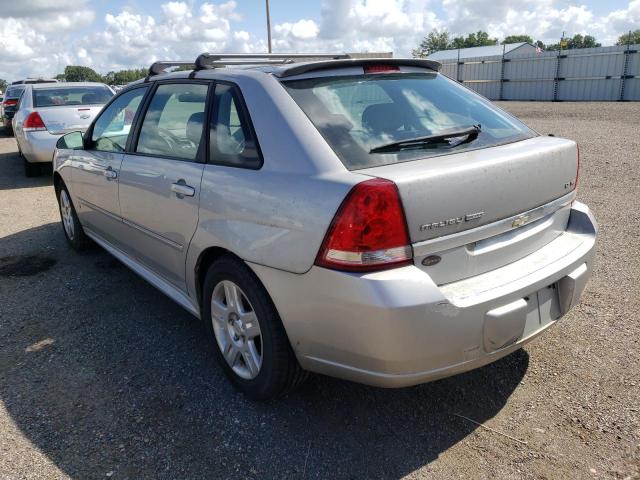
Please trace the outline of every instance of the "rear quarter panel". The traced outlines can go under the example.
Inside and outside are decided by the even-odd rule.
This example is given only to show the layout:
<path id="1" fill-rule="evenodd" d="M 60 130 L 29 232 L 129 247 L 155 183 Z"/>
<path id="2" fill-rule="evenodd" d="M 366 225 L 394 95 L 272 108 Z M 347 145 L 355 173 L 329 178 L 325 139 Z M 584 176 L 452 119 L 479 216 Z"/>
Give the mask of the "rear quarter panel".
<path id="1" fill-rule="evenodd" d="M 262 170 L 253 170 L 207 165 L 203 173 L 198 228 L 190 245 L 187 263 L 188 271 L 194 271 L 201 253 L 209 247 L 221 247 L 250 262 L 302 274 L 311 268 L 329 225 L 341 202 L 353 185 L 362 178 L 356 175 L 346 177 L 338 174 L 312 177 L 297 173 L 285 173 Z"/>
<path id="2" fill-rule="evenodd" d="M 264 160 L 263 168 L 256 170 L 209 164 L 205 166 L 202 181 L 198 228 L 190 245 L 187 262 L 187 272 L 193 272 L 203 251 L 210 247 L 221 247 L 234 253 L 246 261 L 296 273 L 304 273 L 311 268 L 328 227 L 340 204 L 352 186 L 369 177 L 349 172 L 343 165 L 315 128 L 275 78 L 258 72 L 259 78 L 226 78 L 222 73 L 220 79 L 232 81 L 240 86 L 255 129 Z M 196 291 L 193 278 L 189 285 L 190 294 Z"/>

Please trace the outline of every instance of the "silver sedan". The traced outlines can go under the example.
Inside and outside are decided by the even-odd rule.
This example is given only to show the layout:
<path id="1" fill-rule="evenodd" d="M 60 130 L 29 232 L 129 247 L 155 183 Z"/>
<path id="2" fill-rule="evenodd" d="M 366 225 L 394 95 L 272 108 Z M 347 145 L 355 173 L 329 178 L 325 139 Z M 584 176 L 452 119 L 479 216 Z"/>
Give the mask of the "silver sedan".
<path id="1" fill-rule="evenodd" d="M 20 153 L 23 159 L 26 177 L 39 175 L 41 163 L 51 162 L 56 143 L 59 137 L 71 131 L 85 131 L 102 107 L 115 94 L 111 88 L 101 83 L 75 82 L 73 83 L 52 83 L 26 85 L 18 106 L 18 109 L 12 121 L 13 128 Z"/>

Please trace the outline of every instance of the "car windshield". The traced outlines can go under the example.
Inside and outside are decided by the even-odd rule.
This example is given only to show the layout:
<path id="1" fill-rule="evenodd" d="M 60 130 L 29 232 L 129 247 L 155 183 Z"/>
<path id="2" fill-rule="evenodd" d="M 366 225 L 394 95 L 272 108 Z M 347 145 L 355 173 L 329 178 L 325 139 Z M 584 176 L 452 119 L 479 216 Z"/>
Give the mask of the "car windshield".
<path id="1" fill-rule="evenodd" d="M 79 105 L 95 105 L 104 104 L 114 95 L 107 87 L 101 86 L 76 86 L 72 87 L 61 87 L 38 89 L 33 90 L 34 107 L 66 106 Z"/>
<path id="2" fill-rule="evenodd" d="M 348 169 L 357 169 L 390 164 L 509 143 L 537 135 L 515 118 L 492 105 L 489 101 L 439 74 L 430 73 L 393 73 L 324 77 L 283 82 L 284 86 L 327 141 Z M 438 142 L 423 142 L 408 148 L 378 149 L 382 146 L 426 136 L 439 135 L 443 132 L 468 130 L 470 126 L 478 126 L 479 134 L 469 142 L 454 139 Z"/>

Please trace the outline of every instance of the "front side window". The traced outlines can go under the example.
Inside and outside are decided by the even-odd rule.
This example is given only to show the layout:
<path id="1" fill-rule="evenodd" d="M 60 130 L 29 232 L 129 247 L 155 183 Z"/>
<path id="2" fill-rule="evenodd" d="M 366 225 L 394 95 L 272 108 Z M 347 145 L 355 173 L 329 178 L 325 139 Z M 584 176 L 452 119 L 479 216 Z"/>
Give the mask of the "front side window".
<path id="1" fill-rule="evenodd" d="M 121 152 L 125 150 L 126 144 L 136 112 L 140 109 L 141 102 L 147 90 L 147 86 L 134 89 L 124 93 L 116 99 L 100 114 L 95 123 L 92 132 L 92 142 L 95 150 L 110 152 Z"/>
<path id="2" fill-rule="evenodd" d="M 163 84 L 159 85 L 149 105 L 142 124 L 136 150 L 140 153 L 191 160 L 196 159 L 202 138 L 208 85 L 193 83 L 182 83 L 178 84 Z"/>
<path id="3" fill-rule="evenodd" d="M 89 86 L 77 87 L 73 87 L 43 88 L 33 89 L 33 102 L 35 107 L 75 106 L 78 105 L 102 105 L 108 102 L 114 94 L 107 86 Z"/>
<path id="4" fill-rule="evenodd" d="M 494 107 L 489 101 L 435 72 L 421 73 L 393 73 L 324 77 L 283 82 L 286 89 L 314 124 L 348 169 L 357 169 L 396 163 L 508 143 L 532 137 L 536 134 L 515 118 Z M 424 137 L 438 137 L 444 134 L 474 130 L 476 126 L 480 133 L 425 141 Z"/>
<path id="5" fill-rule="evenodd" d="M 249 120 L 248 115 L 245 111 L 237 88 L 229 85 L 220 84 L 216 86 L 213 114 L 210 130 L 210 156 L 211 162 L 217 164 L 255 169 L 261 166 L 261 157 Z"/>

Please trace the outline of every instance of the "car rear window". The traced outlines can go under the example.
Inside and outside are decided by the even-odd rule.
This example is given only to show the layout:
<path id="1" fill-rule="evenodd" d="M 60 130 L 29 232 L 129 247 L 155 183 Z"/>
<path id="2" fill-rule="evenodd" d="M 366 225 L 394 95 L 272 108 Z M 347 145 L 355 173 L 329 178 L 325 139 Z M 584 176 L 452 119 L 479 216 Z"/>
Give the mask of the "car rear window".
<path id="1" fill-rule="evenodd" d="M 5 98 L 19 98 L 21 95 L 24 89 L 24 87 L 10 87 L 6 90 L 5 94 Z"/>
<path id="2" fill-rule="evenodd" d="M 62 87 L 38 89 L 33 89 L 33 99 L 35 107 L 41 107 L 75 105 L 95 105 L 104 104 L 114 95 L 107 87 L 97 86 L 86 86 L 82 87 Z"/>
<path id="3" fill-rule="evenodd" d="M 390 73 L 324 77 L 282 82 L 286 89 L 314 124 L 348 169 L 357 169 L 396 163 L 519 141 L 537 135 L 515 118 L 492 105 L 489 101 L 443 76 L 434 72 L 420 73 Z M 428 145 L 423 144 L 384 153 L 369 153 L 372 149 L 394 142 L 467 129 L 478 125 L 481 130 L 476 140 L 461 143 L 458 139 L 442 141 Z"/>

